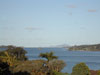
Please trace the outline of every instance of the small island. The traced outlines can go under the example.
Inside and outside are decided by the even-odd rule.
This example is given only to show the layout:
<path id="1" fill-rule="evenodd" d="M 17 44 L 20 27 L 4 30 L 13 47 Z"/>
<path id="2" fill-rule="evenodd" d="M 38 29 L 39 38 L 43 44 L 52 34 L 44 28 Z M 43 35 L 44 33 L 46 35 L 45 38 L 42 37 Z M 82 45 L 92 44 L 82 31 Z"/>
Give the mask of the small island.
<path id="1" fill-rule="evenodd" d="M 85 45 L 75 46 L 69 47 L 69 50 L 72 51 L 100 51 L 100 44 L 97 44 L 93 45 Z"/>

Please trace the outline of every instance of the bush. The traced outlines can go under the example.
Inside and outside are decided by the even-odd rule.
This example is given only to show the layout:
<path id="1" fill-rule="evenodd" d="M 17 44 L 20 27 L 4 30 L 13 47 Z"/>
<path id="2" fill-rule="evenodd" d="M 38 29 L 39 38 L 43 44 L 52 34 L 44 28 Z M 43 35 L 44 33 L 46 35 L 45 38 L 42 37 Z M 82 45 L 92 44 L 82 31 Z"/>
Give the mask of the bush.
<path id="1" fill-rule="evenodd" d="M 60 72 L 66 65 L 64 62 L 65 61 L 59 60 L 53 60 L 49 62 L 48 61 L 47 67 L 48 65 L 49 70 L 56 71 L 56 72 Z"/>
<path id="2" fill-rule="evenodd" d="M 97 75 L 100 75 L 100 70 L 98 70 L 97 73 Z"/>
<path id="3" fill-rule="evenodd" d="M 59 72 L 54 71 L 53 74 L 54 75 L 63 75 Z"/>
<path id="4" fill-rule="evenodd" d="M 99 72 L 96 70 L 90 70 L 90 75 L 99 75 L 97 73 Z"/>
<path id="5" fill-rule="evenodd" d="M 11 75 L 9 68 L 9 65 L 7 63 L 3 62 L 2 61 L 0 58 L 0 75 Z"/>
<path id="6" fill-rule="evenodd" d="M 47 68 L 45 68 L 43 64 L 47 62 L 43 60 L 33 60 L 31 61 L 22 61 L 18 62 L 18 65 L 13 69 L 13 73 L 24 72 L 25 72 L 29 73 L 33 75 L 37 75 L 37 73 L 43 73 L 47 72 Z"/>
<path id="7" fill-rule="evenodd" d="M 73 67 L 72 74 L 70 75 L 90 75 L 90 71 L 88 67 L 85 63 L 81 63 L 79 64 L 78 64 Z"/>
<path id="8" fill-rule="evenodd" d="M 53 75 L 69 75 L 67 73 L 57 72 L 58 71 L 53 71 Z"/>

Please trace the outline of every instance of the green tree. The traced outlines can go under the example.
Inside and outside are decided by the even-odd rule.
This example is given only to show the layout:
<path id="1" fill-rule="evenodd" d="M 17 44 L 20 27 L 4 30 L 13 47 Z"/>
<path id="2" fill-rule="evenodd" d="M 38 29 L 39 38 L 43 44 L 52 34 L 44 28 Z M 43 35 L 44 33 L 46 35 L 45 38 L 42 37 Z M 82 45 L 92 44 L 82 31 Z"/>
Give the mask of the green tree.
<path id="1" fill-rule="evenodd" d="M 20 47 L 10 46 L 8 46 L 8 48 L 4 51 L 0 51 L 0 56 L 5 56 L 5 51 L 7 52 L 9 52 L 7 53 L 11 56 L 15 56 L 17 60 L 23 61 L 28 59 L 27 58 L 25 55 L 27 52 L 23 49 L 25 48 Z"/>
<path id="2" fill-rule="evenodd" d="M 78 64 L 73 67 L 72 74 L 70 75 L 90 75 L 90 71 L 88 67 L 85 63 L 80 63 Z"/>
<path id="3" fill-rule="evenodd" d="M 49 52 L 45 53 L 40 53 L 39 57 L 46 58 L 48 62 L 51 60 L 59 58 L 58 57 L 53 55 L 55 54 L 53 52 L 47 53 Z"/>

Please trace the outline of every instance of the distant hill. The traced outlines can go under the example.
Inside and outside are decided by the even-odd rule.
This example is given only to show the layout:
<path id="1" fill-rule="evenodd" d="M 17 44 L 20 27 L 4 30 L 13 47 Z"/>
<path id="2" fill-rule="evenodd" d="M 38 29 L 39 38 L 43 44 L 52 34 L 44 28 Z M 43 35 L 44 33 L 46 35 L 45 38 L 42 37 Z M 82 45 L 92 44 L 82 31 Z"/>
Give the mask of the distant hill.
<path id="1" fill-rule="evenodd" d="M 100 44 L 97 44 L 93 45 L 86 45 L 74 46 L 70 47 L 69 50 L 74 51 L 100 51 Z"/>
<path id="2" fill-rule="evenodd" d="M 0 45 L 0 48 L 8 48 L 8 46 L 6 46 L 2 45 L 1 47 Z"/>
<path id="3" fill-rule="evenodd" d="M 67 48 L 71 47 L 67 44 L 63 44 L 59 45 L 52 46 L 50 47 L 61 48 Z"/>

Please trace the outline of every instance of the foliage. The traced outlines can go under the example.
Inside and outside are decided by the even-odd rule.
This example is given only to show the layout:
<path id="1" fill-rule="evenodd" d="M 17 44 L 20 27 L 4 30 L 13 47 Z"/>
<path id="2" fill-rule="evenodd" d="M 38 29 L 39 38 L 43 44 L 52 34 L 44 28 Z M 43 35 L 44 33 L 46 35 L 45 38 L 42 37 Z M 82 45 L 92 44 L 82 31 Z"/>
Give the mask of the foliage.
<path id="1" fill-rule="evenodd" d="M 80 63 L 78 64 L 73 67 L 72 74 L 70 75 L 90 75 L 90 71 L 88 67 L 85 63 Z"/>
<path id="2" fill-rule="evenodd" d="M 97 75 L 100 75 L 100 70 L 98 70 L 97 73 Z"/>
<path id="3" fill-rule="evenodd" d="M 48 62 L 51 60 L 59 58 L 56 56 L 55 57 L 53 52 L 47 53 L 49 52 L 45 53 L 41 53 L 39 56 L 43 58 L 46 58 Z"/>
<path id="4" fill-rule="evenodd" d="M 16 63 L 15 62 L 17 61 L 15 56 L 11 56 L 7 53 L 9 52 L 4 51 L 6 52 L 4 52 L 5 56 L 0 56 L 1 60 L 6 63 L 9 63 L 7 64 L 11 67 L 15 65 Z"/>
<path id="5" fill-rule="evenodd" d="M 0 59 L 0 75 L 11 75 L 9 68 L 9 65 L 8 64 L 4 62 Z"/>
<path id="6" fill-rule="evenodd" d="M 53 71 L 53 75 L 69 75 L 67 73 L 57 72 L 58 71 Z"/>
<path id="7" fill-rule="evenodd" d="M 67 65 L 63 62 L 65 61 L 59 60 L 53 60 L 49 62 L 48 63 L 47 65 L 49 69 L 57 72 L 59 72 Z"/>
<path id="8" fill-rule="evenodd" d="M 63 61 L 59 60 L 53 60 L 49 62 L 48 62 L 44 60 L 33 60 L 31 61 L 23 61 L 19 62 L 17 66 L 13 69 L 13 73 L 21 72 L 25 72 L 29 73 L 33 75 L 53 75 L 54 70 L 55 71 L 60 74 L 64 75 L 64 74 L 59 72 L 63 69 L 63 68 L 65 65 L 65 63 Z M 65 75 L 66 75 L 67 74 L 65 74 Z"/>
<path id="9" fill-rule="evenodd" d="M 44 63 L 46 63 L 46 61 L 42 60 L 33 60 L 31 61 L 22 61 L 18 62 L 18 65 L 13 69 L 13 73 L 22 72 L 27 72 L 33 75 L 38 75 L 38 73 L 41 74 L 39 73 L 44 73 L 44 75 L 47 71 L 48 73 L 46 66 L 45 68 Z"/>
<path id="10" fill-rule="evenodd" d="M 90 70 L 90 75 L 98 75 L 97 72 L 99 71 L 95 70 Z"/>
<path id="11" fill-rule="evenodd" d="M 91 51 L 100 51 L 100 44 L 95 44 L 93 45 L 86 45 L 74 46 L 70 47 L 69 50 L 76 50 L 74 51 L 78 50 Z"/>
<path id="12" fill-rule="evenodd" d="M 19 47 L 12 46 L 8 46 L 7 50 L 6 49 L 6 52 L 8 52 L 9 55 L 13 57 L 14 56 L 15 56 L 17 60 L 24 61 L 22 60 L 27 60 L 27 57 L 24 55 L 27 53 L 23 48 Z M 0 56 L 5 56 L 5 51 L 3 51 L 1 51 L 0 54 Z"/>

